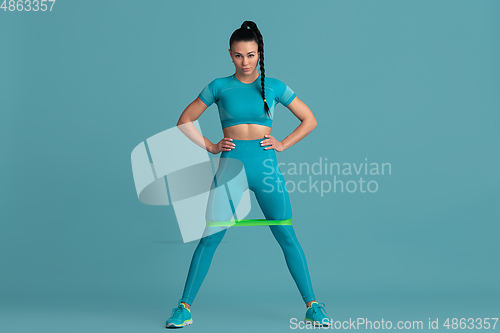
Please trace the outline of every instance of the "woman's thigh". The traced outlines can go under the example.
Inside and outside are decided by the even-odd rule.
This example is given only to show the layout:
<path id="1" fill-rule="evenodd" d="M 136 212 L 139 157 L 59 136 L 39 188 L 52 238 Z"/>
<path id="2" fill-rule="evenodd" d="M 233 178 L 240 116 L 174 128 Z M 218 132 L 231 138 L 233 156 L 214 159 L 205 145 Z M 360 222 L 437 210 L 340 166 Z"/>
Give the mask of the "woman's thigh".
<path id="1" fill-rule="evenodd" d="M 219 222 L 228 221 L 232 219 L 244 193 L 248 188 L 248 182 L 243 171 L 243 163 L 239 160 L 234 158 L 230 158 L 230 154 L 223 153 L 220 158 L 218 168 L 213 180 L 208 199 L 206 213 L 206 219 L 210 221 L 215 221 Z"/>
<path id="2" fill-rule="evenodd" d="M 268 159 L 258 161 L 256 160 L 252 166 L 251 170 L 249 186 L 253 191 L 265 217 L 269 220 L 283 220 L 292 218 L 292 210 L 289 195 L 284 178 L 278 166 L 276 155 L 274 150 L 269 150 Z"/>

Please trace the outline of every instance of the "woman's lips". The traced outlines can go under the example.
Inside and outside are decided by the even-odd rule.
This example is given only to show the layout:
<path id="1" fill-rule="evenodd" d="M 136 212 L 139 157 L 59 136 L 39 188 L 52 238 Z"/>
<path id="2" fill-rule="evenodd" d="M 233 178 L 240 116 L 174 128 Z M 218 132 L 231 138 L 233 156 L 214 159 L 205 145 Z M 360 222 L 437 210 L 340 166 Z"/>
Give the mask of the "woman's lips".
<path id="1" fill-rule="evenodd" d="M 246 71 L 250 70 L 250 68 L 244 68 L 244 71 Z"/>

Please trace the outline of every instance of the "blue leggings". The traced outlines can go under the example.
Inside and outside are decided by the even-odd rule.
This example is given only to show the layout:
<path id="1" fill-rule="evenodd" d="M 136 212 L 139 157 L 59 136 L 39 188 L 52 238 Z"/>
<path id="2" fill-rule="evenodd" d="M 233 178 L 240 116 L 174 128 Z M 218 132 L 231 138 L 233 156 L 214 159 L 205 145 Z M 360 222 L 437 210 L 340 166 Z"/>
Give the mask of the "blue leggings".
<path id="1" fill-rule="evenodd" d="M 207 274 L 215 252 L 226 233 L 228 227 L 232 225 L 246 226 L 267 225 L 282 248 L 288 268 L 302 296 L 303 301 L 307 303 L 315 299 L 305 256 L 291 224 L 292 212 L 288 193 L 283 176 L 279 169 L 274 148 L 266 150 L 259 143 L 264 139 L 246 140 L 232 140 L 236 147 L 228 151 L 223 151 L 216 175 L 215 175 L 206 210 L 207 225 L 204 236 L 200 240 L 192 258 L 183 294 L 181 301 L 191 305 Z M 239 208 L 243 192 L 247 189 L 252 190 L 266 219 L 257 219 L 235 220 L 231 218 L 239 211 L 243 211 Z M 244 177 L 239 177 L 242 167 L 244 167 Z"/>

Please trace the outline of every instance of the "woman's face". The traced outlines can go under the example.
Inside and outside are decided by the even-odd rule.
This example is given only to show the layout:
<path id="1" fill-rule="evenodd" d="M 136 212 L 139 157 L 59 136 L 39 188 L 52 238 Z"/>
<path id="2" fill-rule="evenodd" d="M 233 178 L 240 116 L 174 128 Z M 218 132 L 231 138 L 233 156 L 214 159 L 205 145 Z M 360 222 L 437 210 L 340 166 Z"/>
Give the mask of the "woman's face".
<path id="1" fill-rule="evenodd" d="M 258 62 L 260 54 L 257 50 L 258 50 L 258 44 L 254 41 L 246 42 L 240 41 L 242 42 L 235 42 L 229 50 L 230 55 L 234 63 L 237 74 L 238 73 L 242 76 L 250 76 L 254 75 Z"/>

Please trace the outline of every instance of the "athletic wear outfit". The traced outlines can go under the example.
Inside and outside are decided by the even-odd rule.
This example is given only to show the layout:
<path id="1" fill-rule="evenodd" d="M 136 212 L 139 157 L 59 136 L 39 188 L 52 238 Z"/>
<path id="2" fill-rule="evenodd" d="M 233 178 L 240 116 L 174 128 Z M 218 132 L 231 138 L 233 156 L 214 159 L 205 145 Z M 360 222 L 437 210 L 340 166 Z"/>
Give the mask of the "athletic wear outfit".
<path id="1" fill-rule="evenodd" d="M 207 227 L 193 255 L 182 297 L 179 302 L 184 302 L 191 305 L 208 271 L 214 254 L 229 226 L 245 226 L 268 225 L 283 251 L 288 268 L 302 296 L 303 301 L 307 303 L 315 299 L 305 256 L 291 224 L 292 212 L 289 196 L 283 176 L 278 166 L 275 150 L 259 145 L 263 138 L 252 140 L 233 140 L 235 147 L 230 150 L 222 152 L 219 165 L 212 184 L 206 212 Z M 265 96 L 270 112 L 270 118 L 266 113 L 261 92 L 261 75 L 253 82 L 247 84 L 238 80 L 234 75 L 226 77 L 218 78 L 209 83 L 198 96 L 208 107 L 215 102 L 218 106 L 222 128 L 245 123 L 259 124 L 271 127 L 275 109 L 278 103 L 288 106 L 296 96 L 293 90 L 276 78 L 265 78 Z M 236 214 L 243 192 L 248 189 L 253 191 L 266 219 L 232 219 Z M 235 175 L 240 167 L 244 167 L 246 177 L 245 181 L 238 181 Z"/>
<path id="2" fill-rule="evenodd" d="M 259 143 L 265 138 L 250 140 L 233 140 L 235 147 L 229 151 L 222 151 L 218 169 L 213 181 L 206 213 L 207 226 L 212 227 L 217 226 L 246 225 L 291 225 L 292 210 L 284 179 L 279 168 L 274 148 L 265 150 Z M 215 79 L 204 88 L 198 97 L 208 106 L 214 103 L 218 105 L 220 119 L 223 128 L 239 124 L 247 123 L 258 124 L 271 127 L 276 107 L 278 103 L 288 106 L 296 96 L 293 90 L 276 78 L 265 78 L 265 96 L 269 108 L 270 118 L 265 111 L 261 91 L 261 79 L 260 74 L 254 82 L 246 84 L 238 80 L 234 75 Z M 252 189 L 266 219 L 230 219 L 235 215 L 243 193 L 247 189 Z M 244 167 L 246 178 L 242 180 L 234 179 L 239 170 Z"/>

